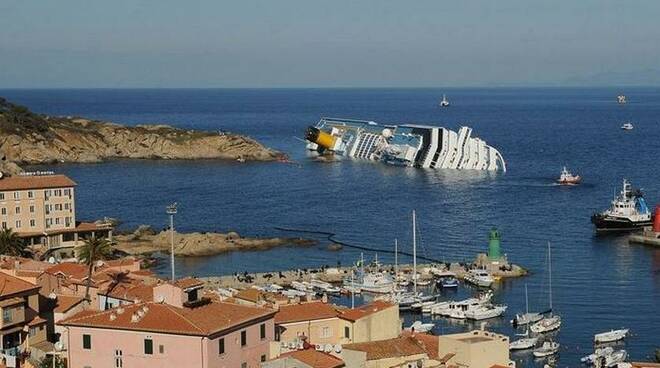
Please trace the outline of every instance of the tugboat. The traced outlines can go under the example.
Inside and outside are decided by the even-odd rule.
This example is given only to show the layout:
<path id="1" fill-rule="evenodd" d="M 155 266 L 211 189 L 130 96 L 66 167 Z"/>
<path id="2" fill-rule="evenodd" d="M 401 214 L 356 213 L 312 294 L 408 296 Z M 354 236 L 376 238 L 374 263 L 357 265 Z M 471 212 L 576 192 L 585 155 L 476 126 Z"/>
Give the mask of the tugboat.
<path id="1" fill-rule="evenodd" d="M 623 187 L 621 192 L 611 203 L 611 207 L 601 213 L 594 214 L 591 219 L 592 223 L 596 226 L 596 231 L 600 232 L 611 231 L 625 232 L 638 230 L 651 225 L 653 220 L 653 216 L 648 208 L 640 190 L 633 190 L 631 184 L 625 179 L 623 179 Z"/>
<path id="2" fill-rule="evenodd" d="M 448 100 L 447 100 L 445 95 L 443 93 L 443 97 L 439 104 L 440 107 L 448 107 L 450 104 Z"/>
<path id="3" fill-rule="evenodd" d="M 564 166 L 562 170 L 559 178 L 556 182 L 560 185 L 576 185 L 580 183 L 582 179 L 580 175 L 574 175 Z"/>

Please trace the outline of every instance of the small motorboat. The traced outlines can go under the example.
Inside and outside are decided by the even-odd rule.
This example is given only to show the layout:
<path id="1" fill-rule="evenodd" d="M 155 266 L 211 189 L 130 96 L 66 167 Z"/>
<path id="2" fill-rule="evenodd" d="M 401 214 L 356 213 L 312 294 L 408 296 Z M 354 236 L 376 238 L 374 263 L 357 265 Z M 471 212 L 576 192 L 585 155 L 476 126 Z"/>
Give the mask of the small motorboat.
<path id="1" fill-rule="evenodd" d="M 458 286 L 458 280 L 456 277 L 452 276 L 447 276 L 439 278 L 436 282 L 436 287 L 445 289 L 450 288 L 457 288 Z"/>
<path id="2" fill-rule="evenodd" d="M 599 348 L 595 349 L 594 353 L 591 354 L 581 358 L 581 362 L 585 364 L 593 364 L 596 360 L 596 359 L 610 355 L 614 352 L 613 348 L 611 347 L 606 347 L 604 348 Z"/>
<path id="3" fill-rule="evenodd" d="M 533 353 L 534 356 L 539 358 L 544 357 L 546 357 L 557 354 L 560 346 L 559 343 L 552 341 L 545 341 L 542 346 L 534 350 Z"/>
<path id="4" fill-rule="evenodd" d="M 419 320 L 414 322 L 411 326 L 406 328 L 405 330 L 408 331 L 412 331 L 418 333 L 423 333 L 431 331 L 435 325 L 434 323 L 423 323 Z"/>
<path id="5" fill-rule="evenodd" d="M 628 122 L 629 123 L 624 123 L 621 127 L 621 129 L 626 130 L 632 130 L 634 127 L 632 123 Z"/>
<path id="6" fill-rule="evenodd" d="M 618 365 L 620 363 L 624 362 L 627 357 L 627 351 L 622 349 L 614 352 L 606 356 L 605 357 L 605 362 L 604 366 L 607 367 L 614 367 Z"/>
<path id="7" fill-rule="evenodd" d="M 501 316 L 507 309 L 507 305 L 490 305 L 486 306 L 483 306 L 465 311 L 465 318 L 473 320 L 481 320 L 493 318 Z"/>
<path id="8" fill-rule="evenodd" d="M 617 103 L 620 104 L 625 104 L 627 103 L 626 96 L 622 94 L 621 94 L 617 96 Z"/>
<path id="9" fill-rule="evenodd" d="M 628 329 L 620 329 L 618 330 L 612 330 L 607 332 L 599 333 L 594 335 L 594 342 L 598 344 L 601 343 L 607 343 L 622 340 L 626 337 L 629 331 Z"/>
<path id="10" fill-rule="evenodd" d="M 509 349 L 512 350 L 524 350 L 529 349 L 535 347 L 538 342 L 539 338 L 537 337 L 525 337 L 512 341 L 509 345 Z"/>
<path id="11" fill-rule="evenodd" d="M 580 175 L 574 175 L 564 166 L 557 181 L 558 184 L 563 185 L 576 185 L 580 183 L 582 179 Z"/>
<path id="12" fill-rule="evenodd" d="M 448 107 L 450 104 L 448 100 L 446 99 L 446 95 L 443 94 L 443 97 L 439 104 L 440 107 Z"/>
<path id="13" fill-rule="evenodd" d="M 464 280 L 469 283 L 479 287 L 490 287 L 494 281 L 494 279 L 486 270 L 476 269 L 472 269 L 465 275 Z"/>

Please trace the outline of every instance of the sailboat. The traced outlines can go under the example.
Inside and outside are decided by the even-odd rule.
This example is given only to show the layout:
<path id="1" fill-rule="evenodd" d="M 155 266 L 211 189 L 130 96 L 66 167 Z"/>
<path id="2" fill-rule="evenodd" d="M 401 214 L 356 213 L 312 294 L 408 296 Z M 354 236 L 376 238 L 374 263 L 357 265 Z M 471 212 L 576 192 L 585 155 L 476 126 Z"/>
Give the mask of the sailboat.
<path id="1" fill-rule="evenodd" d="M 514 327 L 519 326 L 526 325 L 537 322 L 543 318 L 543 313 L 535 312 L 529 312 L 528 293 L 527 288 L 527 284 L 525 284 L 525 292 L 526 308 L 526 312 L 522 314 L 517 314 L 511 321 Z"/>
<path id="2" fill-rule="evenodd" d="M 539 339 L 538 337 L 529 337 L 529 321 L 526 325 L 526 329 L 525 334 L 519 335 L 517 336 L 524 336 L 521 338 L 511 342 L 509 348 L 511 350 L 520 350 L 533 348 L 537 343 Z M 538 317 L 537 321 L 541 319 L 542 315 L 538 313 L 529 313 L 528 296 L 527 288 L 527 284 L 525 284 L 526 313 L 521 316 L 517 314 L 515 321 L 519 319 L 528 321 L 531 320 L 529 316 L 534 316 L 534 318 Z"/>
<path id="3" fill-rule="evenodd" d="M 550 244 L 548 241 L 548 258 L 549 280 L 549 299 L 550 315 L 541 319 L 533 324 L 530 328 L 532 332 L 539 333 L 544 333 L 556 330 L 560 328 L 561 324 L 561 317 L 557 315 L 553 315 L 552 296 L 552 272 L 551 251 Z"/>
<path id="4" fill-rule="evenodd" d="M 448 100 L 447 101 L 446 96 L 447 95 L 443 94 L 443 98 L 442 99 L 439 103 L 439 106 L 442 107 L 448 107 L 450 104 Z"/>
<path id="5" fill-rule="evenodd" d="M 413 272 L 412 276 L 413 286 L 413 293 L 411 297 L 405 299 L 400 302 L 400 310 L 407 305 L 412 309 L 421 309 L 426 305 L 423 303 L 436 299 L 436 295 L 425 295 L 418 291 L 418 284 L 417 263 L 417 257 L 416 228 L 416 213 L 413 209 L 412 214 L 412 221 L 413 243 Z M 428 303 L 427 306 L 431 306 Z"/>

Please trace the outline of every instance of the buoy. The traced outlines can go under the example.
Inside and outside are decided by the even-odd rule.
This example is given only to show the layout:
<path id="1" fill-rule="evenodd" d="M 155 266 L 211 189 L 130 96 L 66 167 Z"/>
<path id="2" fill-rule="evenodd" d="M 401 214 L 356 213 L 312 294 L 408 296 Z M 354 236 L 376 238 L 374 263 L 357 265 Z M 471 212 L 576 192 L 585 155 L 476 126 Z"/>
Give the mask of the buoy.
<path id="1" fill-rule="evenodd" d="M 654 232 L 660 232 L 660 205 L 656 205 L 654 216 L 653 229 Z"/>

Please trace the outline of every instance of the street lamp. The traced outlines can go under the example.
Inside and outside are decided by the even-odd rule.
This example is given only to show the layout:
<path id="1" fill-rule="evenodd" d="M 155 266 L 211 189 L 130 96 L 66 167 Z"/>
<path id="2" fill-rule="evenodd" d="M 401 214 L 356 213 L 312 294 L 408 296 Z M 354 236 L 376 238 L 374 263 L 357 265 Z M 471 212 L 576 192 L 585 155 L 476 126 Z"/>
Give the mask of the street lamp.
<path id="1" fill-rule="evenodd" d="M 166 207 L 166 212 L 170 217 L 170 223 L 171 245 L 171 279 L 173 283 L 175 280 L 175 276 L 174 253 L 174 216 L 177 212 L 177 204 L 176 202 Z"/>

